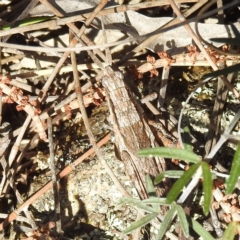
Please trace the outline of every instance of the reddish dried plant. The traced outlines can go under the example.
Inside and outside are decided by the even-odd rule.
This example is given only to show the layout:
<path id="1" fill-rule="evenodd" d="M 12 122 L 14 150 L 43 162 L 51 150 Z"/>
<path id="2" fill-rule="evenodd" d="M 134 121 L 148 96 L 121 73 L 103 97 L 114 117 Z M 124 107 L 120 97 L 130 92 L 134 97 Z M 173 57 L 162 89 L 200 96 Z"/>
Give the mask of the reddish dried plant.
<path id="1" fill-rule="evenodd" d="M 150 71 L 150 77 L 153 77 L 154 75 L 157 76 L 159 75 L 158 71 L 156 70 L 155 65 L 154 65 L 156 60 L 155 59 L 153 56 L 148 55 L 147 58 L 147 62 L 151 64 L 152 65 L 152 69 Z"/>
<path id="2" fill-rule="evenodd" d="M 214 63 L 219 65 L 220 64 L 225 64 L 226 58 L 226 56 L 222 55 L 220 55 L 215 51 L 209 48 L 206 48 L 206 50 L 209 56 L 210 56 Z"/>
<path id="3" fill-rule="evenodd" d="M 11 96 L 6 96 L 5 100 L 3 101 L 6 103 L 10 104 L 14 103 L 14 101 Z"/>
<path id="4" fill-rule="evenodd" d="M 161 59 L 165 59 L 167 62 L 167 66 L 164 67 L 169 68 L 170 68 L 171 64 L 176 62 L 176 60 L 174 59 L 168 54 L 164 51 L 156 53 L 158 54 L 158 55 Z"/>
<path id="5" fill-rule="evenodd" d="M 197 47 L 195 46 L 187 45 L 186 47 L 188 51 L 188 55 L 191 59 L 194 65 L 195 61 L 196 63 L 197 58 L 200 53 L 201 52 L 197 51 Z"/>

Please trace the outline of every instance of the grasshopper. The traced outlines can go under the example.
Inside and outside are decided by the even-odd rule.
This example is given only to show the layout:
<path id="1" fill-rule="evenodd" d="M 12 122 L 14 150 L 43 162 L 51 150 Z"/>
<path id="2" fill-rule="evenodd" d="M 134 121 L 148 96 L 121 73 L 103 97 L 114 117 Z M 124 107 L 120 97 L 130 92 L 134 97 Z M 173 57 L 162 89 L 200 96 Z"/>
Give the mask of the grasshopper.
<path id="1" fill-rule="evenodd" d="M 102 83 L 105 89 L 110 111 L 110 116 L 113 122 L 113 129 L 115 137 L 115 146 L 116 156 L 122 160 L 125 166 L 126 171 L 134 185 L 141 199 L 145 199 L 148 198 L 146 187 L 146 173 L 155 178 L 160 173 L 166 170 L 166 164 L 164 158 L 154 157 L 147 157 L 141 158 L 137 156 L 138 151 L 143 148 L 156 147 L 158 146 L 153 133 L 146 120 L 143 110 L 134 98 L 134 97 L 128 89 L 123 80 L 123 74 L 120 72 L 114 72 L 111 67 L 106 67 L 105 70 L 106 75 L 102 78 Z M 168 188 L 166 180 L 156 188 L 157 195 L 162 196 Z"/>

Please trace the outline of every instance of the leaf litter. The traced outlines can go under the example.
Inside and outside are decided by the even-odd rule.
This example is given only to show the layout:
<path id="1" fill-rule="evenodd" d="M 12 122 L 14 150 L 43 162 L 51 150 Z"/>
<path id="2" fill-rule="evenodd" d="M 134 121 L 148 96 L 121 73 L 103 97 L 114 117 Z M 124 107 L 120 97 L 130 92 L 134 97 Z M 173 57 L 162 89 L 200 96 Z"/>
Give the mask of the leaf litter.
<path id="1" fill-rule="evenodd" d="M 120 238 L 120 232 L 136 219 L 137 213 L 135 209 L 116 205 L 117 200 L 122 196 L 96 157 L 91 158 L 76 167 L 72 173 L 61 181 L 59 192 L 62 209 L 62 225 L 67 237 L 78 239 L 106 239 L 116 237 L 122 239 L 130 239 L 126 236 Z M 90 146 L 80 115 L 76 113 L 75 107 L 66 108 L 61 102 L 68 94 L 72 93 L 73 87 L 69 87 L 72 82 L 71 67 L 58 75 L 49 90 L 49 94 L 58 98 L 41 106 L 41 112 L 59 105 L 54 116 L 61 114 L 66 115 L 64 120 L 56 119 L 56 123 L 54 135 L 55 145 L 55 159 L 58 170 L 70 164 Z M 42 54 L 37 53 L 32 55 L 25 51 L 20 51 L 2 48 L 3 59 L 9 59 L 2 67 L 2 74 L 8 75 L 10 71 L 12 76 L 11 83 L 16 79 L 21 85 L 20 89 L 25 89 L 23 85 L 30 85 L 34 90 L 30 91 L 31 98 L 35 99 L 61 55 L 52 53 Z M 134 37 L 152 32 L 171 20 L 171 17 L 149 17 L 132 10 L 121 13 L 108 14 L 104 19 L 108 42 L 115 42 L 125 37 Z M 48 171 L 48 164 L 49 158 L 47 144 L 38 139 L 38 144 L 29 149 L 21 164 L 27 166 L 25 173 L 20 165 L 15 177 L 19 180 L 17 187 L 21 193 L 25 193 L 25 200 L 52 178 Z M 214 81 L 197 91 L 187 110 L 182 124 L 189 123 L 196 134 L 205 133 L 210 120 L 209 115 L 216 89 Z M 149 45 L 142 52 L 143 56 L 131 59 L 140 65 L 147 60 L 142 60 L 146 53 L 152 55 L 161 51 L 167 51 L 171 56 L 188 52 L 185 47 L 192 43 L 192 38 L 188 36 L 186 31 L 182 27 L 172 31 L 168 31 Z M 88 106 L 89 121 L 97 139 L 101 139 L 108 131 L 104 119 L 107 114 L 107 109 L 104 103 L 104 92 L 99 84 L 95 84 L 86 96 L 86 106 Z M 193 83 L 189 83 L 182 72 L 186 71 L 191 78 L 198 70 L 183 68 L 169 76 L 173 88 L 177 89 L 184 82 L 183 90 L 178 92 L 172 92 L 173 89 L 168 90 L 165 102 L 168 111 L 177 118 L 178 111 L 190 89 L 199 80 L 193 79 Z M 32 213 L 36 222 L 41 225 L 54 221 L 54 210 L 53 191 L 50 190 L 38 198 L 32 205 L 34 209 Z M 69 35 L 66 28 L 60 26 L 58 30 L 41 30 L 30 33 L 35 37 L 41 40 L 41 42 L 50 46 L 67 47 Z M 125 173 L 123 164 L 114 157 L 113 146 L 110 142 L 103 150 L 104 156 L 119 179 L 133 196 L 137 197 L 137 193 Z M 31 105 L 35 113 L 18 113 L 10 103 L 5 103 L 2 115 L 4 121 L 10 121 L 14 131 L 21 126 L 28 114 L 34 118 L 38 117 L 37 106 Z M 87 12 L 96 6 L 96 1 L 56 1 L 67 14 L 75 15 L 74 11 Z M 203 38 L 208 39 L 212 37 L 228 37 L 225 26 L 220 24 L 210 24 L 200 23 L 199 28 Z M 85 51 L 77 56 L 80 69 L 82 84 L 87 83 L 90 77 L 95 77 L 98 69 L 88 69 L 86 64 L 90 61 Z M 44 230 L 39 228 L 26 231 L 19 221 L 12 226 L 18 229 L 17 234 L 25 232 L 25 239 L 41 237 L 50 234 L 52 226 L 47 226 Z M 100 17 L 93 21 L 93 28 L 89 28 L 85 33 L 97 44 L 104 44 L 100 22 Z M 235 112 L 238 104 L 235 96 L 231 95 L 228 101 L 223 123 L 227 124 Z M 139 79 L 135 81 L 141 91 L 148 80 L 148 92 L 151 87 L 150 83 L 158 85 L 159 77 L 149 78 L 149 73 L 145 73 L 143 80 Z M 116 46 L 112 53 L 118 58 L 122 58 L 133 45 Z M 36 6 L 31 12 L 29 16 L 49 14 L 44 5 L 39 4 L 43 9 L 41 13 Z M 43 134 L 44 123 L 34 123 L 31 129 Z M 26 44 L 24 36 L 12 36 L 14 42 Z M 33 131 L 29 131 L 24 138 L 28 144 L 33 135 Z M 3 199 L 10 193 L 10 198 L 15 199 L 14 193 L 1 191 Z M 186 58 L 181 61 L 203 61 L 200 54 L 195 60 Z M 10 229 L 9 233 L 4 233 L 11 238 L 16 234 Z M 239 90 L 239 77 L 233 85 Z M 16 121 L 11 121 L 8 116 L 10 112 Z M 228 168 L 224 158 L 220 163 Z M 15 102 L 23 98 L 19 94 Z M 42 161 L 47 163 L 40 168 Z M 152 235 L 150 239 L 154 239 L 154 229 Z M 24 97 L 29 93 L 24 90 Z M 238 29 L 239 23 L 233 25 Z M 5 90 L 5 94 L 9 95 L 9 91 Z M 16 14 L 13 9 L 10 14 Z M 240 129 L 236 127 L 235 134 Z M 14 97 L 17 93 L 12 90 Z M 226 61 L 233 61 L 230 57 Z M 173 62 L 171 69 L 175 69 Z M 66 61 L 65 67 L 70 63 Z M 46 73 L 40 72 L 48 69 Z M 12 207 L 17 206 L 12 202 Z M 44 141 L 45 136 L 41 135 Z M 109 4 L 114 4 L 112 0 Z"/>

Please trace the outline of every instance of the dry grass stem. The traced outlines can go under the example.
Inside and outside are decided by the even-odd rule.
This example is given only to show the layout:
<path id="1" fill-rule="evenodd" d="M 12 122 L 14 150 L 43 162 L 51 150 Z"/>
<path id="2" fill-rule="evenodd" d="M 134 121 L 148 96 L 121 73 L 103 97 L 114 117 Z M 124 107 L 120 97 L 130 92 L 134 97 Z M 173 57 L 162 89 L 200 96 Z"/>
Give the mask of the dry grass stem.
<path id="1" fill-rule="evenodd" d="M 48 133 L 49 149 L 50 156 L 49 167 L 51 171 L 51 177 L 53 186 L 54 198 L 55 211 L 56 223 L 56 227 L 57 233 L 62 233 L 61 221 L 60 216 L 61 213 L 59 193 L 58 182 L 56 169 L 55 164 L 54 145 L 53 137 L 52 124 L 52 120 L 50 116 L 47 120 Z"/>

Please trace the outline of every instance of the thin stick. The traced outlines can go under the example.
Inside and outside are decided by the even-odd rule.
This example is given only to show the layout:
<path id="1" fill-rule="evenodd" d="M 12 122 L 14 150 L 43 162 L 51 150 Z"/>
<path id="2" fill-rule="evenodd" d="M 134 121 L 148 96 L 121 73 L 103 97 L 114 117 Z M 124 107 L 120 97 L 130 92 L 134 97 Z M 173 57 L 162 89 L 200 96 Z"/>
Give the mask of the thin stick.
<path id="1" fill-rule="evenodd" d="M 47 120 L 48 131 L 49 149 L 50 156 L 49 169 L 50 167 L 52 178 L 51 176 L 53 187 L 54 197 L 55 207 L 56 223 L 56 227 L 57 233 L 61 233 L 62 232 L 61 221 L 60 213 L 61 213 L 60 207 L 60 203 L 58 187 L 57 179 L 56 174 L 55 162 L 54 151 L 54 147 L 52 131 L 52 120 L 50 116 Z"/>
<path id="2" fill-rule="evenodd" d="M 112 59 L 111 52 L 109 48 L 106 48 L 105 51 L 106 59 L 106 63 L 107 65 L 111 65 L 112 63 Z M 101 16 L 101 24 L 103 35 L 102 33 L 103 37 L 104 43 L 107 43 L 107 37 L 104 24 L 104 20 L 105 20 L 104 16 Z"/>
<path id="3" fill-rule="evenodd" d="M 116 186 L 118 187 L 118 188 L 124 196 L 130 196 L 130 195 L 121 184 L 118 180 L 115 175 L 112 171 L 106 160 L 104 158 L 102 152 L 98 147 L 94 138 L 94 136 L 91 130 L 91 128 L 88 119 L 85 107 L 83 103 L 83 98 L 79 81 L 78 70 L 77 72 L 76 61 L 76 56 L 74 52 L 73 53 L 72 51 L 71 56 L 73 67 L 73 72 L 75 85 L 75 89 L 79 106 L 86 129 L 89 137 L 90 142 L 92 145 L 99 159 Z"/>
<path id="4" fill-rule="evenodd" d="M 170 68 L 168 67 L 163 67 L 162 77 L 161 80 L 161 84 L 159 92 L 158 105 L 158 109 L 160 106 L 160 108 L 164 106 L 164 103 L 166 95 L 167 88 L 169 75 L 170 71 Z"/>
<path id="5" fill-rule="evenodd" d="M 7 165 L 7 162 L 4 156 L 5 155 L 3 155 L 0 160 L 0 163 L 2 167 L 3 171 L 1 182 L 0 187 L 0 196 L 4 195 L 3 194 L 3 190 L 6 183 L 8 183 L 7 178 L 8 171 L 9 169 Z M 6 143 L 4 144 L 8 145 L 5 147 L 9 147 L 8 146 L 10 142 L 10 140 Z"/>
<path id="6" fill-rule="evenodd" d="M 70 47 L 46 47 L 28 46 L 16 44 L 12 44 L 8 43 L 0 42 L 0 46 L 5 47 L 11 48 L 15 48 L 19 50 L 31 51 L 38 52 L 48 52 L 46 53 L 53 52 L 62 52 L 75 51 L 79 51 L 96 50 L 100 48 L 104 48 L 108 47 L 115 46 L 127 43 L 132 42 L 137 40 L 137 38 L 127 38 L 127 39 L 115 42 L 116 43 L 108 43 L 99 45 L 89 46 L 78 47 L 74 47 L 77 43 L 73 44 L 75 45 L 70 45 Z M 75 25 L 74 28 L 76 28 Z"/>
<path id="7" fill-rule="evenodd" d="M 13 86 L 15 86 L 19 88 L 27 91 L 34 94 L 38 94 L 40 93 L 40 89 L 34 88 L 36 87 L 30 86 L 30 85 L 17 80 L 11 80 L 10 80 L 9 84 Z M 11 78 L 12 79 L 12 75 Z"/>
<path id="8" fill-rule="evenodd" d="M 11 62 L 17 60 L 24 58 L 26 56 L 23 54 L 19 54 L 17 55 L 8 57 L 1 59 L 0 58 L 1 65 Z"/>
<path id="9" fill-rule="evenodd" d="M 172 55 L 172 58 L 174 58 L 175 62 L 170 64 L 172 65 L 170 66 L 210 66 L 210 63 L 206 60 L 204 58 L 202 53 L 200 53 L 194 63 L 193 63 L 192 59 L 187 55 L 189 54 L 184 54 Z M 146 61 L 130 60 L 119 67 L 123 67 L 128 66 L 132 64 L 137 66 L 137 70 L 141 73 L 144 73 L 149 71 L 154 68 L 157 69 L 157 68 L 161 68 L 167 66 L 168 63 L 166 59 L 157 59 L 153 66 L 151 63 L 146 63 Z M 49 69 L 29 71 L 23 74 L 22 73 L 9 75 L 11 79 L 15 79 L 18 77 L 25 79 L 23 78 L 32 78 L 46 75 L 50 75 L 54 68 L 47 68 Z M 78 64 L 77 67 L 79 71 L 93 69 L 98 69 L 100 68 L 98 64 L 94 63 L 89 63 L 87 64 Z M 63 66 L 59 71 L 59 73 L 71 72 L 73 68 L 69 65 L 70 66 Z M 226 65 L 229 66 L 233 64 L 234 62 L 235 61 L 227 58 L 226 61 Z M 101 62 L 102 66 L 106 68 L 107 64 L 103 62 Z M 119 61 L 119 59 L 116 59 L 112 61 L 114 62 L 114 63 Z M 15 82 L 15 80 L 10 81 L 10 85 L 12 81 Z M 30 90 L 25 89 L 28 91 Z"/>
<path id="10" fill-rule="evenodd" d="M 22 126 L 13 146 L 9 155 L 9 160 L 8 158 L 9 163 L 9 167 L 11 167 L 18 152 L 21 142 L 26 130 L 28 127 L 32 119 L 30 115 L 29 114 L 25 120 L 24 124 Z"/>
<path id="11" fill-rule="evenodd" d="M 210 127 L 206 138 L 205 151 L 205 157 L 209 154 L 211 149 L 216 145 L 217 141 L 220 137 L 222 129 L 221 128 L 221 120 L 224 106 L 225 106 L 227 95 L 229 91 L 228 89 L 221 80 L 222 79 L 218 78 L 218 82 L 216 96 L 216 100 L 215 100 L 211 116 L 211 122 L 214 123 L 214 126 Z M 235 74 L 236 73 L 229 73 L 227 77 L 228 81 L 231 83 Z"/>

